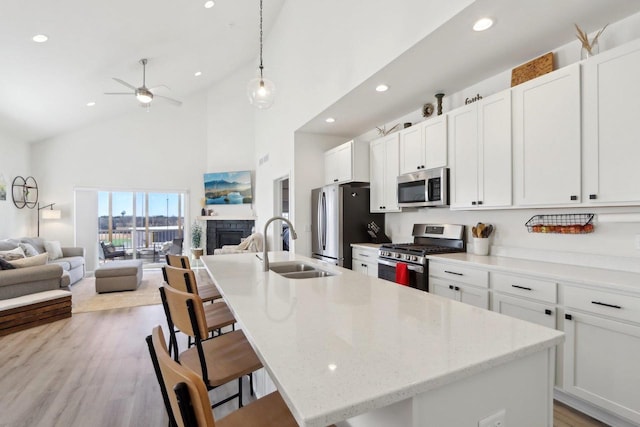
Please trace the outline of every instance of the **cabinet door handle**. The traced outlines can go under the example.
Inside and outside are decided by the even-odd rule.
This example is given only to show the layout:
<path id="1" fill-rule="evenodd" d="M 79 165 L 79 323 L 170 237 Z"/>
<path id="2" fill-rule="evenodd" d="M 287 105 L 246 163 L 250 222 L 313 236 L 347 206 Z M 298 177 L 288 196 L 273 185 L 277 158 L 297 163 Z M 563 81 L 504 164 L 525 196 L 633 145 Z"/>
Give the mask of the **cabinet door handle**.
<path id="1" fill-rule="evenodd" d="M 568 320 L 572 320 L 572 315 L 570 314 L 565 314 L 565 319 Z"/>
<path id="2" fill-rule="evenodd" d="M 334 179 L 333 182 L 338 182 L 338 179 Z"/>
<path id="3" fill-rule="evenodd" d="M 359 254 L 360 257 L 369 257 L 369 255 L 365 254 Z"/>
<path id="4" fill-rule="evenodd" d="M 458 291 L 461 289 L 457 286 L 454 286 L 454 290 Z"/>
<path id="5" fill-rule="evenodd" d="M 454 286 L 453 285 L 449 285 L 449 289 L 452 290 L 454 290 Z"/>
<path id="6" fill-rule="evenodd" d="M 590 194 L 589 197 L 589 199 L 593 200 L 597 199 L 597 195 L 595 194 Z"/>
<path id="7" fill-rule="evenodd" d="M 548 315 L 552 315 L 552 310 L 548 309 L 545 309 L 545 314 Z"/>
<path id="8" fill-rule="evenodd" d="M 532 288 L 522 286 L 518 285 L 511 285 L 512 287 L 525 290 L 530 291 L 532 291 Z"/>
<path id="9" fill-rule="evenodd" d="M 367 265 L 363 263 L 363 264 L 360 265 L 363 267 L 367 267 Z"/>
<path id="10" fill-rule="evenodd" d="M 478 205 L 482 205 L 484 203 L 482 201 L 478 201 L 477 203 Z"/>
<path id="11" fill-rule="evenodd" d="M 574 195 L 571 195 L 570 198 L 571 201 L 575 201 L 578 200 L 578 196 Z"/>
<path id="12" fill-rule="evenodd" d="M 478 203 L 476 201 L 472 201 L 471 204 L 471 205 L 475 205 L 474 206 Z"/>
<path id="13" fill-rule="evenodd" d="M 461 273 L 449 271 L 445 270 L 444 272 L 450 274 L 456 275 L 459 276 L 463 276 L 463 274 Z"/>
<path id="14" fill-rule="evenodd" d="M 621 309 L 622 307 L 618 305 L 614 305 L 601 302 L 597 301 L 592 301 L 592 304 L 604 306 L 617 309 Z"/>

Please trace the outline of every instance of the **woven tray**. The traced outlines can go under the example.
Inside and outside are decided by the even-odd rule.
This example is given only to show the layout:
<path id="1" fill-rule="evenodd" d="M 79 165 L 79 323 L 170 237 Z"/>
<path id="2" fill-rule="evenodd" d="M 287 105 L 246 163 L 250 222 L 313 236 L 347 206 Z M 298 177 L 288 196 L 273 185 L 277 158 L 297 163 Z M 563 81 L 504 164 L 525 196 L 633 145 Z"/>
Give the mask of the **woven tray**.
<path id="1" fill-rule="evenodd" d="M 553 53 L 550 52 L 517 67 L 512 70 L 511 88 L 517 85 L 550 72 L 554 69 Z"/>

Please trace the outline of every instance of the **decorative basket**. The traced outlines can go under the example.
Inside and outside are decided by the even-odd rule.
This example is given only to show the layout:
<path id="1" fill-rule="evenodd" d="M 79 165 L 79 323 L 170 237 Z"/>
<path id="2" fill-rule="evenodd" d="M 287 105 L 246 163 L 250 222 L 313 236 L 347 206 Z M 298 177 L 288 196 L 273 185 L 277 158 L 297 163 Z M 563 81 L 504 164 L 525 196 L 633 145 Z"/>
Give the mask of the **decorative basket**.
<path id="1" fill-rule="evenodd" d="M 594 231 L 594 226 L 592 222 L 595 214 L 557 214 L 553 215 L 536 215 L 530 218 L 525 224 L 529 232 L 538 233 L 582 234 L 590 233 Z"/>

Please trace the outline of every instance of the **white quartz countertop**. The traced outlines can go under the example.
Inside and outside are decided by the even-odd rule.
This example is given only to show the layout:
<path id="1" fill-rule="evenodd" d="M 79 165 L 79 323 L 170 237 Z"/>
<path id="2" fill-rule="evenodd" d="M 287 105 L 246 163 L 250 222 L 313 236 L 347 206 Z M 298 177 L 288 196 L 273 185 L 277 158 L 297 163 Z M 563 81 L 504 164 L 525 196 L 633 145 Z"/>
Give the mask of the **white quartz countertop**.
<path id="1" fill-rule="evenodd" d="M 495 256 L 481 256 L 468 253 L 453 253 L 455 254 L 431 255 L 427 257 L 432 260 L 439 260 L 480 267 L 494 271 L 534 275 L 541 278 L 545 278 L 564 283 L 577 283 L 600 287 L 608 287 L 615 290 L 634 292 L 640 292 L 640 274 L 629 272 L 556 263 Z"/>
<path id="2" fill-rule="evenodd" d="M 304 427 L 325 426 L 417 395 L 510 361 L 547 349 L 562 342 L 564 336 L 561 332 L 464 304 L 286 252 L 269 253 L 270 261 L 300 260 L 338 274 L 330 277 L 292 280 L 270 271 L 262 272 L 263 264 L 253 253 L 207 256 L 202 258 L 209 273 L 220 290 L 299 424 Z"/>
<path id="3" fill-rule="evenodd" d="M 373 243 L 353 243 L 352 242 L 351 247 L 357 247 L 367 249 L 373 249 L 377 250 L 380 248 L 381 244 Z"/>

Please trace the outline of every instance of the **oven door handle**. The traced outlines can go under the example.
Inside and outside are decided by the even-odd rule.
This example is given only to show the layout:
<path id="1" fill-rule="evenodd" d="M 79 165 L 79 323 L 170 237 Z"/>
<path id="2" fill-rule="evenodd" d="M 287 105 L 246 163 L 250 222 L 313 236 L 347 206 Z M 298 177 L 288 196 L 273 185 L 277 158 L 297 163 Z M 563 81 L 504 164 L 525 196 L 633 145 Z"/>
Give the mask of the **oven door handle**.
<path id="1" fill-rule="evenodd" d="M 424 266 L 419 265 L 409 264 L 407 262 L 407 266 L 408 270 L 415 271 L 419 273 L 424 273 Z M 378 263 L 381 264 L 395 268 L 398 262 L 384 259 L 378 259 Z"/>

